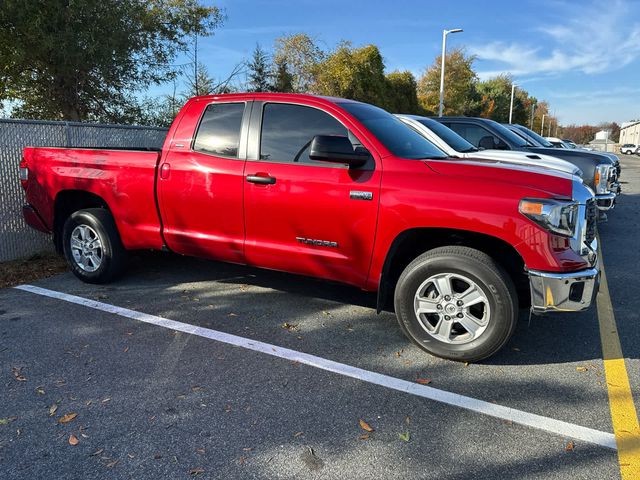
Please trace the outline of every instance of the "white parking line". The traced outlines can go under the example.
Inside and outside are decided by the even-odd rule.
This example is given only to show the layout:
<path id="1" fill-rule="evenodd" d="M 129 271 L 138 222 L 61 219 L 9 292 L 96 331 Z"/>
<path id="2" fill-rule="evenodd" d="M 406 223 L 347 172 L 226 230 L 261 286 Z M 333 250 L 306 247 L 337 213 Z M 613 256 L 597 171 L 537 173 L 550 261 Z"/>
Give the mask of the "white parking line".
<path id="1" fill-rule="evenodd" d="M 14 288 L 24 291 L 60 300 L 181 332 L 198 336 L 300 363 L 380 386 L 483 414 L 552 433 L 616 450 L 616 442 L 613 434 L 534 414 L 415 383 L 348 365 L 305 353 L 250 339 L 210 329 L 184 323 L 64 293 L 29 285 L 22 285 Z"/>

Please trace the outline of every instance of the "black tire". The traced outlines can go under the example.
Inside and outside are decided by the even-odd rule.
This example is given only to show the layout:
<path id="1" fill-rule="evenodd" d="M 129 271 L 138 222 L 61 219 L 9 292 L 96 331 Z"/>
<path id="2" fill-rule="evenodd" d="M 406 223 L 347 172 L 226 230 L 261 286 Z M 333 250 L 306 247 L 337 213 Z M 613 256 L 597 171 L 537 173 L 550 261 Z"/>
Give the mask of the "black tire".
<path id="1" fill-rule="evenodd" d="M 457 246 L 448 246 L 434 249 L 422 254 L 407 266 L 397 282 L 394 300 L 397 319 L 404 334 L 421 348 L 433 355 L 447 359 L 465 362 L 477 362 L 492 355 L 502 348 L 513 334 L 517 322 L 518 310 L 518 299 L 513 282 L 507 273 L 488 255 L 472 248 Z M 460 332 L 470 338 L 466 343 L 448 343 L 437 338 L 428 332 L 425 326 L 426 316 L 419 318 L 414 308 L 414 299 L 418 290 L 429 279 L 438 274 L 453 274 L 455 282 L 458 274 L 474 282 L 486 299 L 481 308 L 488 303 L 490 312 L 483 331 L 475 338 L 464 330 L 460 324 L 456 324 L 454 317 L 449 317 L 454 324 L 452 332 Z M 443 309 L 436 314 L 429 314 L 432 319 L 444 314 Z"/>
<path id="2" fill-rule="evenodd" d="M 64 255 L 74 275 L 84 282 L 95 284 L 107 283 L 117 278 L 125 270 L 127 261 L 127 252 L 123 246 L 116 225 L 110 212 L 100 207 L 76 211 L 65 222 L 62 234 L 62 242 Z M 77 248 L 71 249 L 72 234 L 77 236 L 78 228 L 89 227 L 89 232 L 94 233 L 99 240 L 101 248 L 96 250 L 96 256 L 99 252 L 100 261 L 83 268 L 81 262 L 77 261 L 78 256 L 82 257 Z M 94 271 L 88 271 L 87 268 L 93 268 L 96 267 Z"/>

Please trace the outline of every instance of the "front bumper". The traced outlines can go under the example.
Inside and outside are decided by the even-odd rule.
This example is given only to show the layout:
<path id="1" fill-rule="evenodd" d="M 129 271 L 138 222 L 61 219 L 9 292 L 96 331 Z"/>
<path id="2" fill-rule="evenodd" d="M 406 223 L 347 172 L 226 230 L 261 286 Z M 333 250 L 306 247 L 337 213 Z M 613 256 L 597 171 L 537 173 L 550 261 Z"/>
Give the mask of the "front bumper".
<path id="1" fill-rule="evenodd" d="M 528 271 L 530 283 L 532 310 L 533 314 L 542 314 L 548 312 L 571 312 L 585 310 L 592 304 L 598 291 L 600 279 L 600 269 L 596 266 L 590 269 L 567 273 L 546 272 L 533 270 Z"/>
<path id="2" fill-rule="evenodd" d="M 598 194 L 595 196 L 597 208 L 602 211 L 610 210 L 614 208 L 617 195 L 616 193 L 607 193 L 605 194 Z"/>

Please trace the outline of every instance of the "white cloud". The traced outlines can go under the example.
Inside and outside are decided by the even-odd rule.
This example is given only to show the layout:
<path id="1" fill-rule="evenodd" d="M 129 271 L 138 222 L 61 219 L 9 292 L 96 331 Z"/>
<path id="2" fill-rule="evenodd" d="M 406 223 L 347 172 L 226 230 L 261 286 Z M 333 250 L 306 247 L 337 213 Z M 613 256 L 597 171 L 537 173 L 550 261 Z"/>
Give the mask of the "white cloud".
<path id="1" fill-rule="evenodd" d="M 493 42 L 485 45 L 472 47 L 471 52 L 481 60 L 495 62 L 498 68 L 478 73 L 482 79 L 501 73 L 509 73 L 517 77 L 535 74 L 552 75 L 570 71 L 577 71 L 587 74 L 596 74 L 621 68 L 635 61 L 640 55 L 640 26 L 636 13 L 629 3 L 618 0 L 604 5 L 599 1 L 581 9 L 581 13 L 575 9 L 557 13 L 562 23 L 555 25 L 547 25 L 538 29 L 538 34 L 544 36 L 544 43 L 551 45 L 547 49 L 517 42 Z"/>

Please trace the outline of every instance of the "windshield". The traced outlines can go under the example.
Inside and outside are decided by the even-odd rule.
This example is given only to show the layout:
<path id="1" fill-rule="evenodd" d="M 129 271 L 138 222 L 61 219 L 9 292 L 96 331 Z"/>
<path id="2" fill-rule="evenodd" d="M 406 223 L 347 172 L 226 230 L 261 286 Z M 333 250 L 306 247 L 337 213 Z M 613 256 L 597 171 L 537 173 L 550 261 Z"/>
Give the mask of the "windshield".
<path id="1" fill-rule="evenodd" d="M 540 135 L 528 128 L 520 125 L 515 125 L 515 127 L 524 132 L 527 136 L 532 138 L 543 147 L 553 147 L 553 144 Z"/>
<path id="2" fill-rule="evenodd" d="M 390 151 L 395 155 L 402 158 L 413 159 L 440 158 L 447 158 L 447 155 L 426 139 L 389 113 L 382 109 L 368 104 L 360 103 L 344 103 L 338 105 L 356 118 Z"/>
<path id="3" fill-rule="evenodd" d="M 492 120 L 487 120 L 485 121 L 490 122 L 493 128 L 510 143 L 518 147 L 524 147 L 529 146 L 527 141 L 499 123 Z"/>
<path id="4" fill-rule="evenodd" d="M 513 132 L 521 137 L 525 140 L 526 140 L 528 145 L 531 146 L 538 147 L 542 146 L 535 139 L 530 136 L 525 132 L 517 128 L 513 125 L 508 125 L 507 128 L 508 128 Z"/>
<path id="5" fill-rule="evenodd" d="M 455 151 L 464 153 L 475 152 L 479 150 L 469 142 L 452 130 L 444 125 L 434 120 L 427 118 L 413 118 L 426 127 L 445 142 Z"/>

